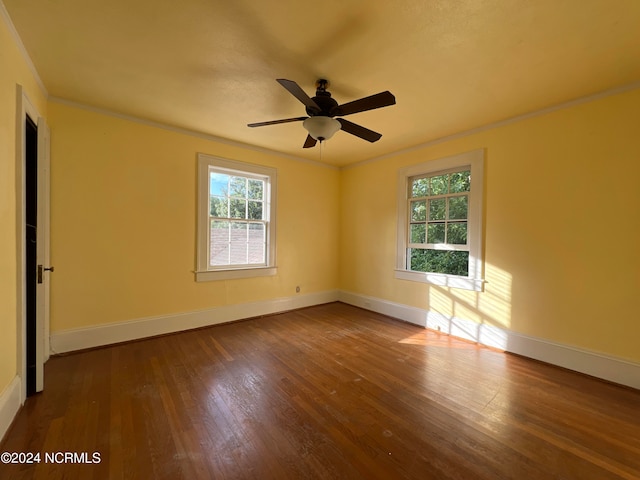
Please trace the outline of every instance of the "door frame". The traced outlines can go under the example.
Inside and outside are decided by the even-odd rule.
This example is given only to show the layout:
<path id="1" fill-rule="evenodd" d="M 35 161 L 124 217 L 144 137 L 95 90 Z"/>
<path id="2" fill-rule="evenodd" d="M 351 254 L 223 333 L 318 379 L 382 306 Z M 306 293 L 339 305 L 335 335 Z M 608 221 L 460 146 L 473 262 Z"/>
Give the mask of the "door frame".
<path id="1" fill-rule="evenodd" d="M 38 217 L 42 216 L 42 229 L 38 228 L 38 263 L 48 262 L 50 237 L 49 226 L 49 206 L 50 202 L 49 185 L 49 130 L 44 119 L 29 99 L 21 85 L 18 84 L 16 90 L 16 256 L 17 327 L 16 332 L 16 363 L 21 384 L 20 397 L 20 404 L 24 403 L 27 388 L 26 375 L 26 276 L 25 268 L 26 258 L 25 238 L 26 234 L 26 180 L 26 134 L 25 123 L 28 115 L 38 128 Z M 42 391 L 44 386 L 43 379 L 44 364 L 50 356 L 49 333 L 49 275 L 44 275 L 43 282 L 37 288 L 36 362 L 36 391 Z"/>

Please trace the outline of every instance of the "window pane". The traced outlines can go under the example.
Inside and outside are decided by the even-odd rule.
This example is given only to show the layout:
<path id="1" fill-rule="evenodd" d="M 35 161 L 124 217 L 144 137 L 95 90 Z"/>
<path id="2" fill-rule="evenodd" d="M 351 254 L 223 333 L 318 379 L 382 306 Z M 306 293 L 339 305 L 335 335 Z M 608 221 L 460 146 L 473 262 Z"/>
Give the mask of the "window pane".
<path id="1" fill-rule="evenodd" d="M 197 260 L 196 281 L 211 280 L 222 278 L 247 278 L 257 275 L 272 275 L 275 271 L 275 224 L 277 213 L 270 203 L 277 195 L 277 169 L 262 165 L 254 165 L 202 154 L 198 154 L 197 183 L 198 197 L 197 234 Z M 259 271 L 255 268 L 270 266 L 269 270 Z"/>
<path id="2" fill-rule="evenodd" d="M 263 203 L 256 201 L 248 201 L 248 219 L 259 220 L 263 219 Z"/>
<path id="3" fill-rule="evenodd" d="M 410 243 L 426 243 L 426 224 L 411 224 L 411 238 Z"/>
<path id="4" fill-rule="evenodd" d="M 229 265 L 229 222 L 223 221 L 212 220 L 210 224 L 210 258 L 209 262 L 210 266 Z"/>
<path id="5" fill-rule="evenodd" d="M 224 196 L 228 196 L 228 190 L 229 176 L 224 174 L 216 173 L 210 173 L 210 195 Z"/>
<path id="6" fill-rule="evenodd" d="M 229 195 L 232 197 L 246 197 L 246 185 L 247 179 L 243 177 L 231 177 L 230 184 L 230 190 Z"/>
<path id="7" fill-rule="evenodd" d="M 470 171 L 460 172 L 450 174 L 450 193 L 466 192 L 470 191 L 470 181 L 471 183 L 470 175 Z"/>
<path id="8" fill-rule="evenodd" d="M 248 237 L 248 264 L 264 264 L 266 260 L 265 257 L 265 224 L 255 224 L 249 224 Z"/>
<path id="9" fill-rule="evenodd" d="M 230 222 L 230 264 L 243 264 L 247 263 L 247 224 L 242 222 Z"/>
<path id="10" fill-rule="evenodd" d="M 455 251 L 446 251 L 422 249 L 410 249 L 410 270 L 416 271 L 457 275 L 468 276 L 468 268 L 469 252 Z"/>
<path id="11" fill-rule="evenodd" d="M 434 244 L 445 243 L 445 223 L 438 223 L 434 224 L 428 224 L 427 243 Z"/>
<path id="12" fill-rule="evenodd" d="M 467 219 L 468 198 L 466 195 L 464 196 L 449 197 L 449 219 Z"/>
<path id="13" fill-rule="evenodd" d="M 414 179 L 412 182 L 411 197 L 420 197 L 427 196 L 429 191 L 428 187 L 429 183 L 428 178 L 422 178 L 418 179 Z"/>
<path id="14" fill-rule="evenodd" d="M 248 199 L 263 200 L 264 182 L 260 180 L 250 179 L 248 181 Z"/>
<path id="15" fill-rule="evenodd" d="M 230 199 L 230 212 L 229 217 L 232 218 L 242 218 L 242 219 L 246 218 L 246 200 L 242 199 Z"/>
<path id="16" fill-rule="evenodd" d="M 228 206 L 226 197 L 220 197 L 216 196 L 210 198 L 210 215 L 216 217 L 223 217 L 228 218 Z"/>
<path id="17" fill-rule="evenodd" d="M 411 222 L 420 221 L 426 221 L 426 201 L 421 201 L 411 202 Z"/>
<path id="18" fill-rule="evenodd" d="M 442 198 L 438 199 L 429 200 L 429 220 L 445 220 L 445 211 L 446 199 Z"/>
<path id="19" fill-rule="evenodd" d="M 449 174 L 431 177 L 431 190 L 430 195 L 437 195 L 444 194 L 448 193 L 448 180 Z"/>
<path id="20" fill-rule="evenodd" d="M 467 222 L 457 222 L 455 223 L 449 223 L 447 226 L 447 244 L 467 244 Z"/>

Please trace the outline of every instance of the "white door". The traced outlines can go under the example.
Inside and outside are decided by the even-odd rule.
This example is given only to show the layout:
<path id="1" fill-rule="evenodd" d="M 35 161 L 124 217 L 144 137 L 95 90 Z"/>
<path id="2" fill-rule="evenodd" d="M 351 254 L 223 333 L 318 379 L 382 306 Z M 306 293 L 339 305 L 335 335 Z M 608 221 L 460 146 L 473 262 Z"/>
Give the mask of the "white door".
<path id="1" fill-rule="evenodd" d="M 38 280 L 36 288 L 36 391 L 41 392 L 44 386 L 44 363 L 49 359 L 49 315 L 50 275 L 53 271 L 50 261 L 50 157 L 49 153 L 50 145 L 50 132 L 46 122 L 43 118 L 39 118 L 37 125 L 38 129 L 37 150 L 38 162 L 37 173 L 38 177 L 37 184 L 37 248 Z"/>

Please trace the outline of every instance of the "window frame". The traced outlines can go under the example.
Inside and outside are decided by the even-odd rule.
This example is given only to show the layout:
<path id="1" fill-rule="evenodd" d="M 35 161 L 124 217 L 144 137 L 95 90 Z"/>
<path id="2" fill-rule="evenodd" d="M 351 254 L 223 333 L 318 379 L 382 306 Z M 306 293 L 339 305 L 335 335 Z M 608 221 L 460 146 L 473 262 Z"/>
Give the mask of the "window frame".
<path id="1" fill-rule="evenodd" d="M 484 287 L 483 228 L 484 174 L 484 149 L 476 150 L 404 167 L 398 171 L 397 203 L 398 207 L 397 216 L 397 248 L 395 278 L 400 279 L 475 291 L 482 291 Z M 408 269 L 408 258 L 410 246 L 409 228 L 411 223 L 409 217 L 409 183 L 412 178 L 419 176 L 432 176 L 442 173 L 449 173 L 463 168 L 468 168 L 471 172 L 471 185 L 469 193 L 467 221 L 467 240 L 469 248 L 469 276 L 462 276 L 438 273 L 413 271 Z"/>
<path id="2" fill-rule="evenodd" d="M 197 229 L 196 264 L 195 277 L 196 281 L 210 281 L 275 275 L 277 271 L 276 262 L 276 206 L 277 172 L 275 168 L 222 158 L 198 152 L 197 159 Z M 260 265 L 250 264 L 209 266 L 210 242 L 210 172 L 234 175 L 249 178 L 262 178 L 265 182 L 264 201 L 265 247 L 265 263 Z"/>

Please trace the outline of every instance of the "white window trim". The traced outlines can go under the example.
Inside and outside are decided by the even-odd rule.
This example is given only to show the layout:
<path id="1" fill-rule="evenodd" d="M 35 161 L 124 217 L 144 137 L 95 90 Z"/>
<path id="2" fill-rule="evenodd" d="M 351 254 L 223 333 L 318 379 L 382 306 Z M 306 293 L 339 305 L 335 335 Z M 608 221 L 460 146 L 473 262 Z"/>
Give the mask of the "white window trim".
<path id="1" fill-rule="evenodd" d="M 275 275 L 277 271 L 276 262 L 276 206 L 277 172 L 274 168 L 221 158 L 201 153 L 198 153 L 197 238 L 195 279 L 199 282 Z M 266 213 L 268 222 L 267 237 L 266 265 L 252 266 L 240 266 L 211 269 L 208 264 L 209 234 L 209 167 L 227 170 L 232 173 L 261 175 L 269 178 L 267 189 L 265 193 Z"/>
<path id="2" fill-rule="evenodd" d="M 399 279 L 426 283 L 441 286 L 477 291 L 482 291 L 484 286 L 484 270 L 482 225 L 484 174 L 484 150 L 480 149 L 406 167 L 400 170 L 398 176 L 397 201 L 398 208 L 397 247 L 395 278 Z M 468 166 L 471 170 L 471 189 L 469 195 L 468 226 L 469 254 L 469 277 L 435 273 L 411 271 L 407 269 L 408 223 L 407 197 L 408 193 L 408 182 L 411 177 L 426 174 L 436 174 L 440 172 Z"/>

